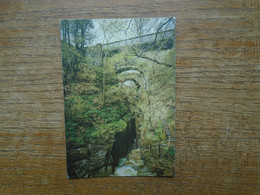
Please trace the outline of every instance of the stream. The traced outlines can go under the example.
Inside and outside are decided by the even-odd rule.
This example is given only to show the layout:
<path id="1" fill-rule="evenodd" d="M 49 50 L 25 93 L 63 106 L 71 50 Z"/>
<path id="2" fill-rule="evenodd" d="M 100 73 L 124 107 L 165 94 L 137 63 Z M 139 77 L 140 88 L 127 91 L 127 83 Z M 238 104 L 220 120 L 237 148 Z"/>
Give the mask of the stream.
<path id="1" fill-rule="evenodd" d="M 145 167 L 142 159 L 141 158 L 140 148 L 135 149 L 131 150 L 130 154 L 125 158 L 120 158 L 119 160 L 119 164 L 115 169 L 115 171 L 113 175 L 110 176 L 156 176 L 156 173 L 153 173 L 149 171 L 147 167 Z"/>
<path id="2" fill-rule="evenodd" d="M 115 136 L 115 141 L 112 148 L 112 152 L 111 153 L 113 158 L 114 172 L 111 176 L 156 176 L 156 173 L 154 173 L 150 172 L 148 168 L 145 166 L 143 161 L 141 157 L 141 152 L 140 148 L 137 143 L 136 138 L 136 130 L 135 119 L 133 119 L 128 125 L 125 131 L 117 133 Z"/>

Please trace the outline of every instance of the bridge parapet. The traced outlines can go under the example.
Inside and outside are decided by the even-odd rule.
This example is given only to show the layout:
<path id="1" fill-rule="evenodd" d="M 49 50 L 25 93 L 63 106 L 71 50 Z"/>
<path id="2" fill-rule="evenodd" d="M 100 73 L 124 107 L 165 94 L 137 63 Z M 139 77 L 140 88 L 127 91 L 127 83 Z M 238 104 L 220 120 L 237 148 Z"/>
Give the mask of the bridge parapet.
<path id="1" fill-rule="evenodd" d="M 118 74 L 126 72 L 133 71 L 134 73 L 138 73 L 143 74 L 143 72 L 139 70 L 140 69 L 136 66 L 120 66 L 122 67 L 117 67 L 116 74 Z"/>
<path id="2" fill-rule="evenodd" d="M 120 47 L 135 45 L 137 45 L 141 44 L 154 42 L 156 40 L 163 41 L 173 37 L 174 30 L 166 30 L 168 31 L 163 31 L 161 32 L 144 35 L 140 37 L 135 37 L 123 40 L 112 42 L 105 44 L 103 44 L 103 47 L 108 47 L 106 48 L 114 49 Z"/>

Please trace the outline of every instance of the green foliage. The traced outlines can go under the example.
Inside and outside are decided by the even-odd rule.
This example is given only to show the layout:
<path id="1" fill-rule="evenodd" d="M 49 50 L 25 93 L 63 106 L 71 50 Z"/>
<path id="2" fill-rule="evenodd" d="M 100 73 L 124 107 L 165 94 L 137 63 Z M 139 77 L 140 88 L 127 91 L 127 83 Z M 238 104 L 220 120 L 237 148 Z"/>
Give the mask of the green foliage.
<path id="1" fill-rule="evenodd" d="M 68 165 L 71 176 L 80 174 L 73 171 L 81 160 L 90 158 L 89 145 L 93 143 L 101 143 L 105 140 L 113 138 L 116 132 L 120 132 L 125 130 L 129 121 L 133 118 L 131 112 L 129 103 L 125 94 L 118 85 L 118 81 L 115 73 L 113 69 L 111 69 L 112 64 L 104 66 L 101 65 L 102 60 L 97 60 L 93 61 L 93 57 L 88 55 L 84 56 L 75 46 L 71 45 L 66 42 L 62 42 L 62 57 L 64 77 L 65 99 L 65 118 Z M 80 37 L 74 40 L 81 42 Z M 101 91 L 104 87 L 105 91 Z M 119 51 L 115 51 L 116 54 Z M 98 65 L 97 62 L 101 62 Z"/>
<path id="2" fill-rule="evenodd" d="M 175 63 L 175 50 L 173 47 L 170 51 L 169 49 L 167 56 L 165 58 L 165 63 L 172 65 Z"/>
<path id="3" fill-rule="evenodd" d="M 170 154 L 173 159 L 175 158 L 175 147 L 172 147 L 171 145 L 170 150 Z"/>
<path id="4" fill-rule="evenodd" d="M 117 65 L 118 67 L 128 65 L 133 65 L 131 64 L 134 58 L 134 56 L 132 55 L 128 55 L 130 54 L 126 51 L 124 50 L 122 51 L 117 53 L 115 52 L 113 56 L 112 55 L 110 59 L 109 57 L 107 64 L 113 68 L 115 68 L 112 66 Z"/>
<path id="5" fill-rule="evenodd" d="M 159 123 L 159 124 L 155 131 L 155 141 L 163 141 L 167 138 L 166 137 L 163 131 L 161 123 Z"/>
<path id="6" fill-rule="evenodd" d="M 106 124 L 101 124 L 91 135 L 91 136 L 96 137 L 102 137 L 105 135 L 103 134 L 113 135 L 118 132 L 124 131 L 126 129 L 127 125 L 127 123 L 125 121 L 121 120 L 117 121 L 116 121 Z"/>
<path id="7" fill-rule="evenodd" d="M 151 131 L 147 130 L 145 136 L 147 142 L 150 143 L 156 143 L 161 142 L 166 140 L 166 137 L 163 131 L 161 123 L 159 123 L 157 127 L 154 131 Z"/>
<path id="8" fill-rule="evenodd" d="M 154 136 L 151 132 L 147 131 L 146 134 L 146 140 L 149 142 L 153 141 Z"/>
<path id="9" fill-rule="evenodd" d="M 110 48 L 100 44 L 86 48 L 85 46 L 91 42 L 91 34 L 86 34 L 89 29 L 93 28 L 93 24 L 89 21 L 86 23 L 79 21 L 63 21 L 62 59 L 64 76 L 65 102 L 65 119 L 68 162 L 68 166 L 71 171 L 70 175 L 85 175 L 82 173 L 78 173 L 80 165 L 88 166 L 85 162 L 89 163 L 96 152 L 97 151 L 106 151 L 108 155 L 114 140 L 115 134 L 124 131 L 131 120 L 136 118 L 136 127 L 140 136 L 141 144 L 147 151 L 145 155 L 148 163 L 148 167 L 160 175 L 164 175 L 172 170 L 172 166 L 168 165 L 168 158 L 173 159 L 175 151 L 173 146 L 169 146 L 162 124 L 159 122 L 161 117 L 167 119 L 173 117 L 173 109 L 169 110 L 170 105 L 174 105 L 174 87 L 175 71 L 173 66 L 175 57 L 175 51 L 171 42 L 157 40 L 153 47 L 148 43 L 137 46 L 135 51 L 130 47 Z M 117 67 L 131 67 L 132 65 L 138 71 L 131 74 L 132 77 L 127 78 L 128 75 L 116 72 Z M 120 85 L 127 79 L 135 79 L 140 86 L 137 90 L 129 85 Z M 115 34 L 111 31 L 104 39 L 108 41 Z M 109 26 L 104 23 L 103 28 L 104 32 L 109 31 Z M 112 22 L 110 28 L 117 30 Z M 174 125 L 169 120 L 170 126 Z M 161 159 L 157 160 L 159 154 Z M 109 155 L 104 158 L 109 159 Z"/>
<path id="10" fill-rule="evenodd" d="M 65 85 L 66 85 L 70 82 L 76 82 L 77 78 L 77 74 L 79 70 L 79 65 L 83 57 L 82 56 L 75 48 L 74 46 L 70 45 L 65 42 L 62 42 L 62 58 L 64 81 Z"/>

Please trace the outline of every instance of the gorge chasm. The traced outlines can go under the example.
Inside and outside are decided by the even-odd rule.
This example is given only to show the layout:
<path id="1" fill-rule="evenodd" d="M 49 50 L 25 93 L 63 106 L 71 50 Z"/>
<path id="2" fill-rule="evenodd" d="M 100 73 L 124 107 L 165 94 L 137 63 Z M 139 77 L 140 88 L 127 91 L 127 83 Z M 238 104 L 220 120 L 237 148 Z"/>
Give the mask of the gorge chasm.
<path id="1" fill-rule="evenodd" d="M 131 43 L 127 40 L 123 44 L 119 43 L 99 44 L 93 46 L 80 48 L 79 46 L 70 44 L 67 40 L 62 40 L 62 56 L 64 76 L 65 116 L 68 177 L 73 178 L 115 176 L 174 176 L 174 170 L 175 142 L 174 137 L 175 119 L 175 52 L 173 40 L 176 32 L 170 30 L 138 38 Z M 171 21 L 169 18 L 166 22 Z"/>

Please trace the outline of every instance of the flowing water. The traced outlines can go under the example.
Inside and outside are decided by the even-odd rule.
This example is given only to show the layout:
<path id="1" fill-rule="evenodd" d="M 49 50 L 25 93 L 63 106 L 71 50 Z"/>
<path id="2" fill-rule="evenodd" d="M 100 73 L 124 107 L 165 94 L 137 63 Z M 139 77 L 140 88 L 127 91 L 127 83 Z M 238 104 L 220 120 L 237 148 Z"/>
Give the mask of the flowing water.
<path id="1" fill-rule="evenodd" d="M 113 176 L 156 176 L 156 173 L 153 173 L 149 171 L 147 167 L 145 167 L 142 159 L 141 158 L 140 148 L 136 149 L 133 149 L 127 158 L 122 158 L 119 160 L 119 164 L 117 168 L 116 166 Z"/>

